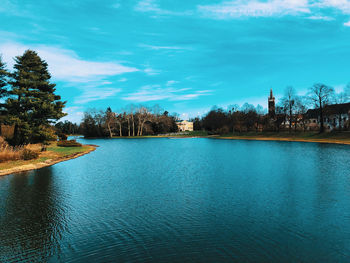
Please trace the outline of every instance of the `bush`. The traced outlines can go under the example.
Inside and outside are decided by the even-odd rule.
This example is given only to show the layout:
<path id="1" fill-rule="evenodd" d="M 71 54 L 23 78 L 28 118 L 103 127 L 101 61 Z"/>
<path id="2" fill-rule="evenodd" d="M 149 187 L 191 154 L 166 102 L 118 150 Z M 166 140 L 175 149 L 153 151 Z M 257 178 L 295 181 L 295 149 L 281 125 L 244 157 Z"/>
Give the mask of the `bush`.
<path id="1" fill-rule="evenodd" d="M 28 160 L 37 159 L 39 156 L 40 155 L 36 152 L 28 149 L 24 149 L 22 152 L 22 154 L 21 158 L 24 160 Z"/>
<path id="2" fill-rule="evenodd" d="M 68 137 L 66 137 L 68 136 L 63 133 L 59 132 L 57 132 L 57 134 L 60 140 L 63 141 L 67 140 Z"/>
<path id="3" fill-rule="evenodd" d="M 62 140 L 58 142 L 57 145 L 57 146 L 64 147 L 80 147 L 83 145 L 77 142 L 75 141 L 77 140 Z"/>

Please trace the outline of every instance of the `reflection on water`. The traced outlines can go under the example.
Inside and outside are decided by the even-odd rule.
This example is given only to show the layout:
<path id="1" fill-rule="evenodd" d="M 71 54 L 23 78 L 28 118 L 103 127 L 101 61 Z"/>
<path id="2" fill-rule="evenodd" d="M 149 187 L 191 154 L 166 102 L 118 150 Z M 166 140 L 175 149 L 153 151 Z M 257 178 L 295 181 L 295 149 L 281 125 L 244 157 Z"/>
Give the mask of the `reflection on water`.
<path id="1" fill-rule="evenodd" d="M 233 262 L 348 262 L 350 255 L 350 146 L 303 143 L 238 141 L 200 139 L 169 140 L 165 139 L 119 140 L 93 140 L 88 143 L 101 145 L 95 152 L 83 157 L 25 174 L 12 175 L 0 178 L 0 262 L 32 261 L 36 262 Z"/>
<path id="2" fill-rule="evenodd" d="M 1 214 L 0 215 L 0 246 L 1 250 L 0 257 L 1 262 L 14 262 L 30 260 L 36 262 L 47 262 L 49 258 L 60 254 L 59 246 L 61 237 L 61 233 L 64 227 L 64 211 L 60 206 L 59 186 L 55 184 L 52 172 L 52 166 L 35 171 L 1 178 L 0 185 Z M 2 185 L 6 184 L 6 189 Z"/>

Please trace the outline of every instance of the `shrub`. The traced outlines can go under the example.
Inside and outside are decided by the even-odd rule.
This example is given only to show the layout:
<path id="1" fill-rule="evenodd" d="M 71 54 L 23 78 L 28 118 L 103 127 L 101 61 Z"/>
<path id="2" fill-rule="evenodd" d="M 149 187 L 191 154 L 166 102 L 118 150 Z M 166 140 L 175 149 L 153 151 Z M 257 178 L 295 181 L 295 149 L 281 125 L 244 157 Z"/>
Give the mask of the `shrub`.
<path id="1" fill-rule="evenodd" d="M 67 135 L 61 132 L 57 132 L 57 134 L 60 140 L 63 141 L 67 140 L 68 136 L 67 138 Z"/>
<path id="2" fill-rule="evenodd" d="M 28 160 L 37 159 L 39 156 L 40 155 L 36 152 L 28 149 L 24 149 L 22 152 L 21 158 L 24 160 Z"/>
<path id="3" fill-rule="evenodd" d="M 0 138 L 0 162 L 4 162 L 13 160 L 17 160 L 21 159 L 21 155 L 22 147 L 13 147 L 9 146 L 5 140 L 1 137 Z"/>
<path id="4" fill-rule="evenodd" d="M 63 141 L 59 141 L 57 144 L 57 146 L 64 147 L 80 147 L 83 145 L 77 142 L 75 141 L 77 140 L 61 140 Z"/>

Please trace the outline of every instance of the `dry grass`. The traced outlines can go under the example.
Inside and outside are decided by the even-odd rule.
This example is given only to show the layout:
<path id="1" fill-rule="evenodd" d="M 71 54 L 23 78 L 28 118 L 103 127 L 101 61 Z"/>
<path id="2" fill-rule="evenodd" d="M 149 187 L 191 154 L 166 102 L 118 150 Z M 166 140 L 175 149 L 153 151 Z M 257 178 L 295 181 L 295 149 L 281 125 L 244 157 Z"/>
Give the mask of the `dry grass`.
<path id="1" fill-rule="evenodd" d="M 0 148 L 0 162 L 4 162 L 13 160 L 17 160 L 21 159 L 22 154 L 23 150 L 23 147 L 13 147 L 6 145 L 1 145 Z"/>
<path id="2" fill-rule="evenodd" d="M 41 150 L 41 145 L 39 144 L 31 144 L 24 146 L 19 146 L 15 147 L 9 146 L 5 140 L 1 137 L 0 138 L 0 162 L 14 161 L 23 159 L 23 154 L 25 149 L 30 150 L 34 152 L 40 152 Z"/>

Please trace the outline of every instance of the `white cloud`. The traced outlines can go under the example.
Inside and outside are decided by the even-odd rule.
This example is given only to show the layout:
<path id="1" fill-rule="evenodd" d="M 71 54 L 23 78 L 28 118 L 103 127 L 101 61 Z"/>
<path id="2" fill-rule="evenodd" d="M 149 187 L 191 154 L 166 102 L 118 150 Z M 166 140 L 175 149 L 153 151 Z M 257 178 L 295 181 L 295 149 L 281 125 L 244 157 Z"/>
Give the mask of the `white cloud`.
<path id="1" fill-rule="evenodd" d="M 193 13 L 189 11 L 179 12 L 174 11 L 160 8 L 158 4 L 157 4 L 155 0 L 140 0 L 137 4 L 134 9 L 139 12 L 149 12 L 154 13 L 158 15 L 189 15 Z"/>
<path id="2" fill-rule="evenodd" d="M 350 27 L 350 21 L 347 22 L 343 24 L 343 25 L 347 27 Z"/>
<path id="3" fill-rule="evenodd" d="M 117 88 L 111 88 L 105 87 L 99 88 L 98 87 L 91 89 L 87 89 L 83 90 L 83 93 L 78 97 L 76 97 L 74 102 L 77 104 L 84 104 L 92 101 L 101 100 L 111 97 L 115 95 L 121 91 L 121 89 Z"/>
<path id="4" fill-rule="evenodd" d="M 97 62 L 84 60 L 78 57 L 74 51 L 58 48 L 57 47 L 24 45 L 17 43 L 6 43 L 0 45 L 0 53 L 2 53 L 4 59 L 11 68 L 13 65 L 13 57 L 20 55 L 27 49 L 33 49 L 48 63 L 50 71 L 54 79 L 72 82 L 83 82 L 102 80 L 104 77 L 118 75 L 126 73 L 139 71 L 138 69 L 133 67 L 125 66 L 119 63 L 113 62 Z"/>
<path id="5" fill-rule="evenodd" d="M 313 4 L 314 6 L 322 8 L 333 8 L 339 10 L 343 13 L 346 14 L 350 14 L 350 1 L 346 0 L 322 0 L 324 1 L 320 1 Z"/>
<path id="6" fill-rule="evenodd" d="M 129 79 L 125 78 L 122 78 L 117 81 L 119 82 L 125 82 Z"/>
<path id="7" fill-rule="evenodd" d="M 140 90 L 134 93 L 131 93 L 123 97 L 123 100 L 131 101 L 136 102 L 143 102 L 163 100 L 175 101 L 190 100 L 197 98 L 201 96 L 210 95 L 210 90 L 195 91 L 191 92 L 191 90 L 187 88 L 176 89 L 171 87 L 162 88 L 160 85 L 148 85 L 140 88 Z M 191 93 L 185 93 L 189 91 Z"/>
<path id="8" fill-rule="evenodd" d="M 221 19 L 243 17 L 266 17 L 275 16 L 294 15 L 304 13 L 310 13 L 309 5 L 307 0 L 272 0 L 264 2 L 258 1 L 247 1 L 240 0 L 236 1 L 232 1 L 222 2 L 221 4 L 207 5 L 199 5 L 198 9 L 203 15 Z"/>
<path id="9" fill-rule="evenodd" d="M 70 107 L 65 107 L 62 111 L 66 113 L 69 114 L 58 121 L 63 121 L 68 120 L 75 123 L 80 123 L 84 114 L 83 110 L 82 112 L 82 107 L 77 106 L 74 106 Z"/>
<path id="10" fill-rule="evenodd" d="M 175 84 L 179 83 L 179 81 L 172 80 L 168 80 L 170 81 L 167 81 L 166 86 L 171 86 Z"/>
<path id="11" fill-rule="evenodd" d="M 151 45 L 141 44 L 138 46 L 154 50 L 180 50 L 189 49 L 187 48 L 176 46 L 159 46 Z"/>
<path id="12" fill-rule="evenodd" d="M 144 69 L 144 72 L 148 75 L 156 75 L 160 74 L 161 71 L 160 70 L 156 70 L 152 68 L 148 68 Z"/>
<path id="13" fill-rule="evenodd" d="M 333 17 L 325 16 L 320 16 L 317 15 L 313 16 L 307 17 L 307 19 L 314 20 L 318 20 L 329 21 L 333 21 L 334 19 Z"/>

